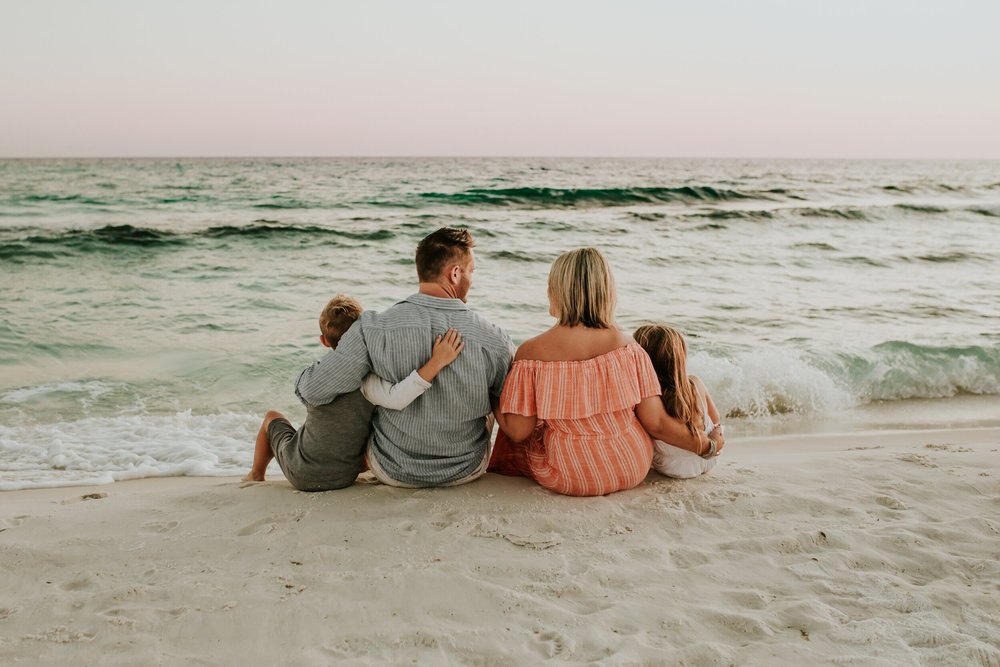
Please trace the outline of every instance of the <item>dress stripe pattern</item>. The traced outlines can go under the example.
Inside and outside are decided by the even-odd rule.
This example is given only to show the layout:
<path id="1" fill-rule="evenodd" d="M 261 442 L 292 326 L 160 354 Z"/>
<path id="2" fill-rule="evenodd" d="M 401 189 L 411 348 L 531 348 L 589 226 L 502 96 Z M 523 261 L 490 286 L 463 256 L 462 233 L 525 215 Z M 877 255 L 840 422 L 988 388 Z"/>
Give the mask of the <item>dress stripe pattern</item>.
<path id="1" fill-rule="evenodd" d="M 498 437 L 491 469 L 504 474 L 519 474 L 532 477 L 542 486 L 558 493 L 579 496 L 594 496 L 634 487 L 644 479 L 649 471 L 653 453 L 652 440 L 638 421 L 633 409 L 644 398 L 662 393 L 647 353 L 638 345 L 633 343 L 594 358 L 581 361 L 553 361 L 521 360 L 514 362 L 506 381 L 500 402 L 501 412 L 538 417 L 540 425 L 525 443 L 513 443 L 501 432 Z"/>

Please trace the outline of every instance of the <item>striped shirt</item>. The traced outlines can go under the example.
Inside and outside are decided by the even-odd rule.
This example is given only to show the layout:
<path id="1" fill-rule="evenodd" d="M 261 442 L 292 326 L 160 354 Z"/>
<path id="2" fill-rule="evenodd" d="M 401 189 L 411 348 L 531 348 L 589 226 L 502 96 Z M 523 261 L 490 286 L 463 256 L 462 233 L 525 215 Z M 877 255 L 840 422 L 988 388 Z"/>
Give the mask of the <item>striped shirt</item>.
<path id="1" fill-rule="evenodd" d="M 644 479 L 649 471 L 653 453 L 652 439 L 640 424 L 633 409 L 644 398 L 660 394 L 661 390 L 649 357 L 638 344 L 633 343 L 599 356 L 581 361 L 554 361 L 522 360 L 514 362 L 501 397 L 500 412 L 536 417 L 545 423 L 521 445 L 510 445 L 502 432 L 498 437 L 497 451 L 512 459 L 508 462 L 521 474 L 532 477 L 542 486 L 558 493 L 579 496 L 596 496 L 634 487 Z"/>
<path id="2" fill-rule="evenodd" d="M 328 404 L 338 395 L 358 389 L 369 372 L 394 383 L 401 381 L 430 358 L 435 337 L 452 327 L 461 333 L 465 346 L 457 359 L 441 371 L 429 389 L 401 411 L 376 407 L 372 423 L 372 446 L 369 451 L 383 471 L 392 479 L 409 485 L 430 486 L 448 483 L 472 474 L 483 463 L 490 442 L 485 420 L 491 409 L 491 398 L 499 398 L 513 355 L 513 342 L 502 330 L 468 308 L 461 300 L 440 298 L 417 293 L 381 313 L 366 310 L 341 339 L 337 348 L 298 375 L 295 393 L 306 406 Z"/>

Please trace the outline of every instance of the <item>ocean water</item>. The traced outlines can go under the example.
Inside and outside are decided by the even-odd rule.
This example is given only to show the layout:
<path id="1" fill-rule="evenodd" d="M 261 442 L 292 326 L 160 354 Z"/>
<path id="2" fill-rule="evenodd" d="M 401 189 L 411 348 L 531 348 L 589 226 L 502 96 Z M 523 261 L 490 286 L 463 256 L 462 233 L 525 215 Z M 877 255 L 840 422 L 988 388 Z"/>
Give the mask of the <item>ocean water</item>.
<path id="1" fill-rule="evenodd" d="M 316 320 L 321 307 L 336 291 L 355 295 L 366 308 L 383 309 L 415 291 L 413 249 L 421 237 L 443 225 L 468 227 L 476 237 L 478 266 L 469 305 L 504 327 L 518 343 L 550 326 L 544 287 L 550 262 L 564 250 L 590 245 L 601 247 L 615 268 L 619 291 L 618 323 L 629 330 L 646 321 L 666 321 L 688 336 L 691 369 L 706 381 L 729 426 L 729 439 L 785 423 L 839 423 L 912 404 L 931 411 L 973 404 L 968 422 L 1000 421 L 1000 162 L 546 159 L 188 159 L 184 160 L 0 160 L 0 489 L 96 482 L 155 475 L 226 475 L 246 472 L 262 411 L 275 407 L 302 419 L 291 385 L 299 369 L 321 356 Z"/>

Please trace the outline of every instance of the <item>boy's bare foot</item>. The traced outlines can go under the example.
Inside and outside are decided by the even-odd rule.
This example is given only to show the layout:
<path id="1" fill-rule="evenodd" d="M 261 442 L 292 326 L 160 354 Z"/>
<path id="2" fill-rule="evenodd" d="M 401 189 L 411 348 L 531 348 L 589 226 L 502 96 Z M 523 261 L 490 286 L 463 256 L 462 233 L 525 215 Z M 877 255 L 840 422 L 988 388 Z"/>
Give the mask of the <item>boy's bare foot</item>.
<path id="1" fill-rule="evenodd" d="M 256 473 L 252 470 L 250 473 L 242 478 L 242 481 L 247 482 L 261 482 L 265 481 L 265 475 L 261 473 Z"/>

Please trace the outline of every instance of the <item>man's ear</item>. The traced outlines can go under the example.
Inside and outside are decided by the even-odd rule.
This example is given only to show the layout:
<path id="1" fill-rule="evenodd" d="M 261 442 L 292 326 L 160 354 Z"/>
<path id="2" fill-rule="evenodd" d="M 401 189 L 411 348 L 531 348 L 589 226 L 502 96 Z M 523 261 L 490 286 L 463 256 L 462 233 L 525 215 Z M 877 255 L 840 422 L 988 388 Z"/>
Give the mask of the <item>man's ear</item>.
<path id="1" fill-rule="evenodd" d="M 332 347 L 325 337 L 322 333 L 319 337 L 319 339 L 322 345 L 326 347 L 331 348 Z"/>
<path id="2" fill-rule="evenodd" d="M 457 264 L 452 266 L 449 275 L 450 279 L 453 284 L 459 284 L 461 276 L 461 268 Z"/>

